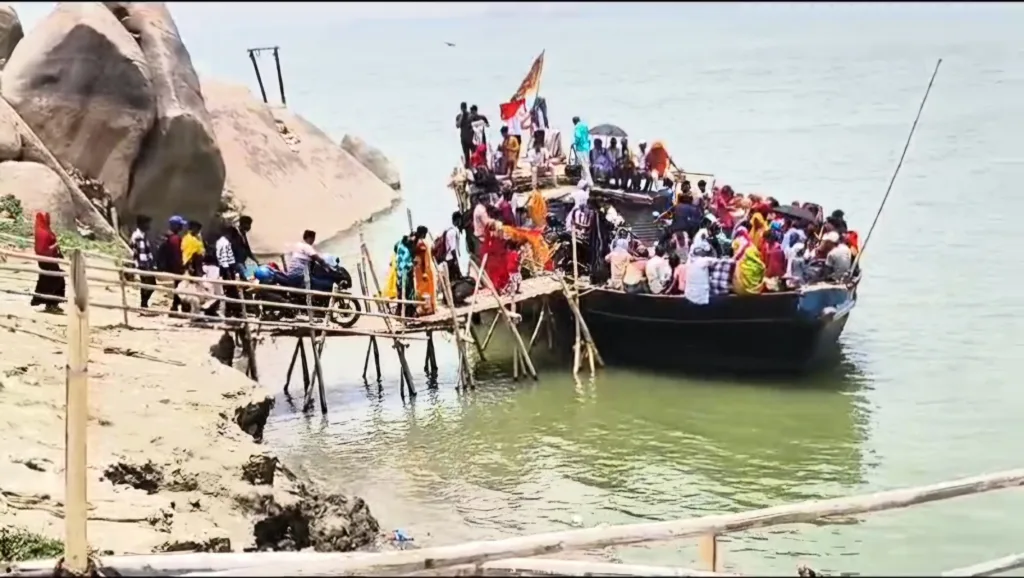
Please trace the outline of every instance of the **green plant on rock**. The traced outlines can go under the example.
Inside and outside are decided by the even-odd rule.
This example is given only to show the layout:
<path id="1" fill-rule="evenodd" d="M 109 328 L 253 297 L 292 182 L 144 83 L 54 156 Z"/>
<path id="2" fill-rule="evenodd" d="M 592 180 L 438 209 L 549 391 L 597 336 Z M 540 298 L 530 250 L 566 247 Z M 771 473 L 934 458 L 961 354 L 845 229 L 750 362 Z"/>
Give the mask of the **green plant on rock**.
<path id="1" fill-rule="evenodd" d="M 39 559 L 54 558 L 62 556 L 64 552 L 64 545 L 61 541 L 40 535 L 21 528 L 6 526 L 0 526 L 0 562 L 12 562 Z"/>
<path id="2" fill-rule="evenodd" d="M 12 194 L 7 194 L 0 198 L 0 216 L 6 215 L 8 217 L 14 220 L 22 220 L 24 216 L 24 211 L 20 200 Z"/>

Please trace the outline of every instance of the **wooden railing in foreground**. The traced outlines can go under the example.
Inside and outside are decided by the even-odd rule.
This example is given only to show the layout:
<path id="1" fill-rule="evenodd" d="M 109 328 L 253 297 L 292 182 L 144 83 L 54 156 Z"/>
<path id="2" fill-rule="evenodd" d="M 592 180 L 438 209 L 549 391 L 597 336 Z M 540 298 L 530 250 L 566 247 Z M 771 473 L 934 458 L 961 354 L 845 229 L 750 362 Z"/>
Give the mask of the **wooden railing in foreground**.
<path id="1" fill-rule="evenodd" d="M 1024 485 L 1024 468 L 917 487 L 886 491 L 866 495 L 805 502 L 740 513 L 715 515 L 690 519 L 581 529 L 440 547 L 384 553 L 277 553 L 181 554 L 110 557 L 100 561 L 100 567 L 126 574 L 209 576 L 251 576 L 371 574 L 406 575 L 444 574 L 503 575 L 510 573 L 567 575 L 642 575 L 723 576 L 719 552 L 713 552 L 714 567 L 703 570 L 668 567 L 654 567 L 583 561 L 552 560 L 532 557 L 561 552 L 602 548 L 663 540 L 701 538 L 715 550 L 713 536 L 775 525 L 827 521 L 831 518 L 889 510 Z M 1023 553 L 943 573 L 949 576 L 989 576 L 1024 566 Z M 20 564 L 20 571 L 37 574 L 53 568 L 54 560 Z"/>

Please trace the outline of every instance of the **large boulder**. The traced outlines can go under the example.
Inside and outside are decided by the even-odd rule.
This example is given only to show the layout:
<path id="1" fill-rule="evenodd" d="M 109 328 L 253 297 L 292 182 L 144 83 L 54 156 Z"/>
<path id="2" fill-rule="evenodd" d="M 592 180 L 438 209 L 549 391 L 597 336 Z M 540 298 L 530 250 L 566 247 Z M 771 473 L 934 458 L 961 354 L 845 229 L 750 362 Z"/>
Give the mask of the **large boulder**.
<path id="1" fill-rule="evenodd" d="M 17 46 L 3 71 L 0 91 L 61 163 L 72 166 L 103 183 L 120 211 L 129 184 L 131 169 L 144 137 L 153 123 L 156 109 L 150 73 L 139 45 L 108 8 L 98 3 L 59 3 L 56 9 L 34 27 Z"/>
<path id="2" fill-rule="evenodd" d="M 23 29 L 18 15 L 11 4 L 0 4 L 0 60 L 6 62 L 10 57 L 18 43 L 24 36 Z M 0 70 L 4 64 L 0 61 Z"/>
<path id="3" fill-rule="evenodd" d="M 149 215 L 159 222 L 163 222 L 174 213 L 207 223 L 219 207 L 225 179 L 225 168 L 195 70 L 169 11 L 163 3 L 105 3 L 127 30 L 137 38 L 149 68 L 156 100 L 156 120 L 142 144 L 141 150 L 132 170 L 132 181 L 122 213 L 126 222 L 141 214 Z"/>
<path id="4" fill-rule="evenodd" d="M 399 171 L 380 150 L 367 143 L 357 136 L 347 134 L 341 141 L 341 147 L 350 154 L 372 173 L 393 189 L 397 190 L 401 188 Z"/>
<path id="5" fill-rule="evenodd" d="M 279 254 L 299 240 L 303 229 L 316 230 L 320 241 L 326 241 L 376 213 L 390 208 L 398 195 L 322 132 L 302 118 L 282 110 L 272 110 L 245 87 L 203 79 L 203 91 L 226 167 L 225 194 L 233 199 L 239 210 L 253 217 L 254 227 L 248 238 L 255 253 L 262 254 Z"/>
<path id="6" fill-rule="evenodd" d="M 0 161 L 17 160 L 21 158 L 22 138 L 14 120 L 6 115 L 0 114 Z"/>
<path id="7" fill-rule="evenodd" d="M 58 174 L 44 165 L 32 162 L 9 161 L 0 163 L 0 198 L 10 193 L 20 200 L 25 214 L 30 218 L 38 211 L 50 212 L 53 227 L 62 230 L 75 230 L 78 213 L 71 199 L 69 190 Z M 81 223 L 91 228 L 96 223 L 86 220 Z"/>

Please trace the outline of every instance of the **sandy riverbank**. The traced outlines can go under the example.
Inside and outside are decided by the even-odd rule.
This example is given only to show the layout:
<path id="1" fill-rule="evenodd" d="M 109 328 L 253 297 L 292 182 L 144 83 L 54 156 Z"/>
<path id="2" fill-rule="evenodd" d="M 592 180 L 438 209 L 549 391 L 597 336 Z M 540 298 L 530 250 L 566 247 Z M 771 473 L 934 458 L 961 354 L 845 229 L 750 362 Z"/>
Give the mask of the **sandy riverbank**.
<path id="1" fill-rule="evenodd" d="M 362 499 L 324 493 L 314 484 L 284 467 L 239 426 L 240 417 L 251 433 L 266 421 L 273 398 L 241 373 L 210 358 L 210 348 L 222 334 L 163 317 L 131 316 L 131 329 L 120 327 L 122 312 L 91 308 L 89 459 L 90 544 L 100 552 L 141 553 L 171 549 L 240 550 L 250 548 L 349 550 L 373 544 L 380 528 Z M 0 293 L 0 428 L 0 518 L 5 526 L 16 526 L 54 538 L 62 538 L 65 347 L 66 317 L 46 314 L 28 306 L 29 297 Z M 31 291 L 36 275 L 0 270 L 0 290 Z M 90 302 L 120 303 L 120 292 L 114 287 L 91 286 Z M 138 296 L 129 292 L 129 303 L 137 303 Z"/>

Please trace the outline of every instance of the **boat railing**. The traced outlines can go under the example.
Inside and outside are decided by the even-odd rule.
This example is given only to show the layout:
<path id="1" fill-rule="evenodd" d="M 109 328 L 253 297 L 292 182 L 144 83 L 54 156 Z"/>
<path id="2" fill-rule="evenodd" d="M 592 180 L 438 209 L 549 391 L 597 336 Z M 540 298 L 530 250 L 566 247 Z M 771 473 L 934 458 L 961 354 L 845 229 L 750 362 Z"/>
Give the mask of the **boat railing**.
<path id="1" fill-rule="evenodd" d="M 1016 469 L 927 485 L 861 495 L 795 503 L 744 512 L 713 515 L 687 519 L 602 526 L 412 550 L 378 553 L 343 553 L 281 552 L 213 554 L 207 553 L 109 557 L 98 562 L 100 567 L 126 574 L 209 576 L 330 575 L 352 574 L 423 575 L 572 575 L 725 576 L 724 563 L 718 535 L 786 524 L 848 523 L 851 516 L 893 510 L 1024 485 L 1024 469 Z M 556 560 L 536 557 L 567 552 L 691 538 L 699 538 L 702 569 L 644 566 L 573 560 Z M 942 572 L 942 576 L 991 576 L 1024 567 L 1024 552 Z M 7 571 L 38 576 L 57 561 L 49 560 L 22 564 Z"/>

